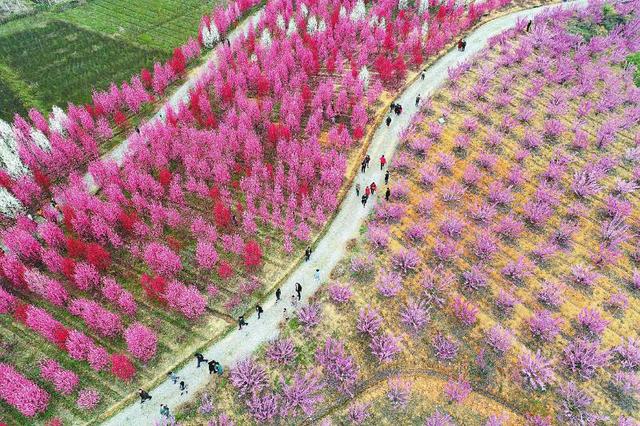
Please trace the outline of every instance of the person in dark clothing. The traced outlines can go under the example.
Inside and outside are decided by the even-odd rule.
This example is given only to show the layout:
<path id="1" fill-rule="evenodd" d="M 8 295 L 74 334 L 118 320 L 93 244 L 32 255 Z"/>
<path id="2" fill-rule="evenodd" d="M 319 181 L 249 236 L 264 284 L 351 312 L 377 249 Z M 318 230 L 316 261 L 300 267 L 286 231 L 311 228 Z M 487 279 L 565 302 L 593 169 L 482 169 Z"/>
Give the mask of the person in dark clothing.
<path id="1" fill-rule="evenodd" d="M 390 116 L 389 115 L 386 119 L 386 123 L 387 127 L 389 127 L 392 120 Z"/>
<path id="2" fill-rule="evenodd" d="M 367 154 L 365 157 L 365 163 L 366 167 L 368 167 L 370 162 L 370 156 Z"/>
<path id="3" fill-rule="evenodd" d="M 281 290 L 282 289 L 278 288 L 275 293 L 276 299 L 276 304 L 281 298 Z"/>
<path id="4" fill-rule="evenodd" d="M 161 404 L 160 407 L 160 414 L 164 417 L 168 419 L 171 416 L 170 411 L 167 405 L 163 404 Z"/>
<path id="5" fill-rule="evenodd" d="M 230 42 L 229 38 L 228 40 L 227 38 L 227 43 L 228 47 L 231 47 Z"/>
<path id="6" fill-rule="evenodd" d="M 258 304 L 257 306 L 256 304 L 256 311 L 258 315 L 258 319 L 260 319 L 262 313 L 264 312 L 262 307 Z"/>
<path id="7" fill-rule="evenodd" d="M 461 38 L 457 44 L 458 51 L 462 51 L 463 49 L 463 41 Z"/>
<path id="8" fill-rule="evenodd" d="M 357 198 L 358 197 L 360 196 L 360 183 L 356 183 L 355 188 Z"/>
<path id="9" fill-rule="evenodd" d="M 361 163 L 361 171 L 363 174 L 366 170 L 366 164 L 364 160 Z"/>
<path id="10" fill-rule="evenodd" d="M 421 80 L 424 80 L 425 76 L 425 72 L 423 70 L 421 73 Z"/>
<path id="11" fill-rule="evenodd" d="M 464 52 L 466 50 L 466 46 L 467 44 L 466 40 L 463 40 L 462 43 L 462 51 Z"/>
<path id="12" fill-rule="evenodd" d="M 248 325 L 248 324 L 245 320 L 243 315 L 242 315 L 238 318 L 239 330 L 242 330 L 242 327 Z"/>
<path id="13" fill-rule="evenodd" d="M 376 186 L 375 182 L 372 182 L 370 186 L 371 194 L 372 195 L 374 194 L 377 188 L 377 184 Z"/>
<path id="14" fill-rule="evenodd" d="M 366 194 L 363 194 L 361 198 L 361 200 L 363 207 L 366 206 L 367 200 L 368 198 Z"/>
<path id="15" fill-rule="evenodd" d="M 138 128 L 136 125 L 135 130 L 138 134 L 140 134 L 140 130 L 139 127 Z"/>
<path id="16" fill-rule="evenodd" d="M 420 102 L 420 101 L 421 98 L 419 94 L 416 98 L 415 102 L 415 106 L 418 107 Z"/>
<path id="17" fill-rule="evenodd" d="M 301 300 L 301 296 L 302 288 L 301 284 L 298 282 L 296 282 L 295 285 L 295 292 L 296 290 L 298 300 Z"/>
<path id="18" fill-rule="evenodd" d="M 209 362 L 204 358 L 203 354 L 197 352 L 195 355 L 197 362 L 197 368 L 199 368 L 201 363 L 205 363 Z"/>
<path id="19" fill-rule="evenodd" d="M 389 200 L 391 193 L 390 188 L 387 188 L 386 192 L 385 193 L 385 200 L 388 201 L 389 201 Z"/>
<path id="20" fill-rule="evenodd" d="M 389 171 L 387 170 L 385 174 L 384 179 L 385 185 L 388 185 L 389 177 Z"/>
<path id="21" fill-rule="evenodd" d="M 138 393 L 140 397 L 141 403 L 142 405 L 145 401 L 153 399 L 152 398 L 152 396 L 146 391 L 140 388 L 139 389 Z"/>
<path id="22" fill-rule="evenodd" d="M 310 247 L 307 247 L 305 251 L 305 261 L 309 261 L 312 251 Z"/>
<path id="23" fill-rule="evenodd" d="M 401 114 L 402 108 L 401 110 L 401 105 L 399 104 L 397 104 L 394 111 L 397 116 L 398 116 Z"/>
<path id="24" fill-rule="evenodd" d="M 208 362 L 209 375 L 216 372 L 216 365 L 219 363 L 215 360 L 212 360 Z"/>
<path id="25" fill-rule="evenodd" d="M 393 101 L 390 105 L 390 112 L 393 112 L 395 108 L 396 105 Z"/>
<path id="26" fill-rule="evenodd" d="M 530 32 L 532 24 L 532 20 L 529 20 L 526 27 L 526 32 Z"/>
<path id="27" fill-rule="evenodd" d="M 180 391 L 181 391 L 181 395 L 185 394 L 183 393 L 188 393 L 187 386 L 185 382 L 183 381 L 181 381 L 179 385 Z"/>

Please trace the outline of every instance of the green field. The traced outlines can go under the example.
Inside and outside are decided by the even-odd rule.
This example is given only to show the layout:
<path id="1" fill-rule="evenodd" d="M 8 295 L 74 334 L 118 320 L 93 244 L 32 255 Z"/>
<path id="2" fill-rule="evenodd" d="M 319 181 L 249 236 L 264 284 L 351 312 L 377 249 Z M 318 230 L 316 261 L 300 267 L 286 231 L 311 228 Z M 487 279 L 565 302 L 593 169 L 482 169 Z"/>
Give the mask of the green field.
<path id="1" fill-rule="evenodd" d="M 195 36 L 200 18 L 203 14 L 211 11 L 216 0 L 135 0 L 92 0 L 71 8 L 67 5 L 10 21 L 0 25 L 0 118 L 8 120 L 17 112 L 22 113 L 32 107 L 48 111 L 52 105 L 66 106 L 67 102 L 82 103 L 90 101 L 92 89 L 104 90 L 113 81 L 120 83 L 144 67 L 149 67 L 156 60 L 166 60 L 174 48 L 185 42 L 189 36 Z"/>
<path id="2" fill-rule="evenodd" d="M 640 87 L 640 52 L 630 55 L 627 59 L 628 61 L 636 66 L 635 77 L 635 81 L 636 85 Z"/>

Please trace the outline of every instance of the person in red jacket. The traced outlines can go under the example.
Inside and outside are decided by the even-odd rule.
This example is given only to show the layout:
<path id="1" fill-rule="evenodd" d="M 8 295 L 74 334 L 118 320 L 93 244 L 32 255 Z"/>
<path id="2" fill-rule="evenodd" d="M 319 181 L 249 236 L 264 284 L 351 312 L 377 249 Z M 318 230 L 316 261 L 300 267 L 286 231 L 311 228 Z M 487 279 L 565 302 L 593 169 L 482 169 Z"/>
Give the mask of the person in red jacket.
<path id="1" fill-rule="evenodd" d="M 380 166 L 381 170 L 383 169 L 386 164 L 386 159 L 384 155 L 383 154 L 380 158 Z"/>
<path id="2" fill-rule="evenodd" d="M 373 195 L 375 192 L 377 188 L 377 184 L 376 186 L 375 182 L 372 182 L 370 186 L 371 194 Z"/>

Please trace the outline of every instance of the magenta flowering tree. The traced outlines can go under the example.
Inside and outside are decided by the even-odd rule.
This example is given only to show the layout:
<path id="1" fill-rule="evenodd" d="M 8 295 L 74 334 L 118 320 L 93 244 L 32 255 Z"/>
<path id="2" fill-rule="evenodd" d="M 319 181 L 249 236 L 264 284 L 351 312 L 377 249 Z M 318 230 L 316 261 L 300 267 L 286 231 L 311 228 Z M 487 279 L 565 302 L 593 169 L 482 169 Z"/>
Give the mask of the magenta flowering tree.
<path id="1" fill-rule="evenodd" d="M 388 271 L 382 273 L 379 277 L 376 287 L 382 296 L 387 297 L 394 297 L 403 289 L 402 282 L 403 281 L 402 277 L 399 273 L 392 271 Z"/>
<path id="2" fill-rule="evenodd" d="M 265 354 L 266 358 L 277 364 L 281 364 L 286 365 L 290 364 L 294 360 L 296 353 L 294 344 L 291 339 L 279 339 L 269 344 Z"/>
<path id="3" fill-rule="evenodd" d="M 537 293 L 537 297 L 540 302 L 549 307 L 556 309 L 560 307 L 564 303 L 565 299 L 564 294 L 565 290 L 564 286 L 558 283 L 551 281 L 544 281 L 541 285 L 541 289 Z"/>
<path id="4" fill-rule="evenodd" d="M 69 305 L 68 309 L 71 314 L 79 317 L 93 330 L 103 336 L 112 338 L 118 335 L 122 332 L 122 323 L 118 315 L 107 310 L 97 303 L 86 299 L 74 299 Z"/>
<path id="5" fill-rule="evenodd" d="M 606 367 L 609 363 L 610 359 L 610 351 L 605 350 L 601 350 L 599 342 L 593 342 L 582 339 L 577 339 L 567 345 L 563 351 L 563 364 L 573 373 L 577 374 L 584 379 L 589 379 L 593 377 L 598 369 Z"/>
<path id="6" fill-rule="evenodd" d="M 462 277 L 463 289 L 469 292 L 474 291 L 472 292 L 479 291 L 485 289 L 488 285 L 488 277 L 483 267 L 477 264 L 473 264 L 470 269 L 462 273 Z"/>
<path id="7" fill-rule="evenodd" d="M 127 345 L 128 352 L 136 358 L 145 363 L 149 361 L 155 355 L 157 346 L 157 337 L 154 332 L 139 322 L 135 322 L 124 331 L 124 338 Z"/>
<path id="8" fill-rule="evenodd" d="M 412 385 L 410 381 L 404 379 L 400 376 L 394 376 L 387 379 L 388 388 L 387 397 L 392 407 L 396 410 L 402 410 L 406 408 L 409 402 L 411 395 Z"/>
<path id="9" fill-rule="evenodd" d="M 168 277 L 174 276 L 177 273 L 182 269 L 182 264 L 179 256 L 172 251 L 169 247 L 159 243 L 153 242 L 146 246 L 143 257 L 148 266 L 156 273 L 163 276 Z"/>
<path id="10" fill-rule="evenodd" d="M 469 327 L 473 326 L 477 321 L 477 316 L 479 309 L 471 303 L 460 297 L 455 297 L 452 302 L 452 309 L 455 316 L 464 326 Z"/>
<path id="11" fill-rule="evenodd" d="M 205 297 L 201 294 L 195 286 L 185 286 L 177 281 L 173 281 L 167 284 L 165 296 L 168 305 L 182 314 L 189 319 L 193 320 L 199 318 L 205 311 L 207 302 Z"/>
<path id="12" fill-rule="evenodd" d="M 371 416 L 370 409 L 370 405 L 367 403 L 352 403 L 349 407 L 347 416 L 350 423 L 356 425 L 360 425 L 364 423 Z"/>
<path id="13" fill-rule="evenodd" d="M 246 395 L 258 392 L 267 386 L 267 377 L 265 369 L 250 358 L 244 360 L 239 362 L 232 367 L 230 373 L 230 382 L 236 389 L 240 395 Z"/>
<path id="14" fill-rule="evenodd" d="M 329 285 L 328 289 L 329 297 L 334 303 L 339 304 L 343 304 L 348 303 L 353 295 L 352 291 L 348 285 L 341 285 L 338 283 L 334 283 Z"/>
<path id="15" fill-rule="evenodd" d="M 318 369 L 310 369 L 303 375 L 296 373 L 293 378 L 290 384 L 286 384 L 284 378 L 280 378 L 282 387 L 283 401 L 281 412 L 283 416 L 290 416 L 298 414 L 300 412 L 306 416 L 310 416 L 315 413 L 317 404 L 323 401 L 324 397 L 321 393 L 324 387 L 323 376 Z"/>
<path id="16" fill-rule="evenodd" d="M 423 300 L 416 301 L 410 300 L 402 310 L 400 313 L 400 321 L 412 331 L 412 332 L 417 333 L 421 332 L 424 328 L 431 320 L 430 315 L 429 308 Z"/>
<path id="17" fill-rule="evenodd" d="M 94 389 L 90 388 L 85 388 L 78 392 L 78 397 L 76 401 L 76 405 L 82 410 L 92 410 L 96 408 L 100 401 L 101 397 L 98 391 Z"/>
<path id="18" fill-rule="evenodd" d="M 320 323 L 320 306 L 315 303 L 304 306 L 298 310 L 298 318 L 302 324 L 305 330 L 309 331 Z"/>
<path id="19" fill-rule="evenodd" d="M 344 343 L 337 339 L 331 338 L 327 338 L 324 345 L 318 348 L 315 355 L 315 360 L 324 370 L 331 385 L 347 395 L 352 395 L 353 388 L 358 376 L 358 367 L 353 357 L 348 355 L 344 347 Z"/>
<path id="20" fill-rule="evenodd" d="M 22 414 L 28 417 L 32 417 L 45 411 L 48 405 L 50 397 L 48 393 L 33 382 L 29 380 L 17 371 L 11 365 L 4 363 L 0 363 L 0 399 L 1 399 L 16 409 Z"/>
<path id="21" fill-rule="evenodd" d="M 513 333 L 508 329 L 503 328 L 500 324 L 496 324 L 486 332 L 485 341 L 500 357 L 508 352 L 512 345 L 513 339 Z"/>
<path id="22" fill-rule="evenodd" d="M 585 424 L 595 424 L 607 420 L 607 416 L 602 416 L 591 411 L 591 406 L 594 400 L 587 393 L 582 390 L 573 382 L 569 381 L 560 387 L 559 392 L 561 400 L 558 420 L 566 424 L 574 426 Z"/>
<path id="23" fill-rule="evenodd" d="M 535 339 L 545 342 L 553 342 L 561 331 L 560 328 L 564 322 L 562 318 L 553 316 L 548 310 L 537 310 L 527 321 L 530 331 Z"/>
<path id="24" fill-rule="evenodd" d="M 41 361 L 40 366 L 40 374 L 43 379 L 52 383 L 58 393 L 65 395 L 71 394 L 79 382 L 79 378 L 74 372 L 62 368 L 58 362 L 51 359 Z"/>
<path id="25" fill-rule="evenodd" d="M 399 343 L 399 338 L 389 333 L 375 335 L 371 340 L 370 345 L 371 353 L 376 357 L 379 362 L 386 363 L 392 361 L 401 350 Z"/>
<path id="26" fill-rule="evenodd" d="M 368 335 L 372 337 L 377 333 L 381 326 L 383 322 L 383 320 L 378 310 L 374 308 L 373 309 L 370 305 L 365 308 L 360 309 L 356 325 L 356 329 L 360 332 Z"/>
<path id="27" fill-rule="evenodd" d="M 278 395 L 268 392 L 261 395 L 259 392 L 254 392 L 250 398 L 246 400 L 247 408 L 249 412 L 255 421 L 263 424 L 274 421 L 279 411 L 279 406 L 280 400 Z"/>
<path id="28" fill-rule="evenodd" d="M 444 387 L 444 392 L 448 400 L 459 404 L 463 402 L 469 395 L 472 391 L 472 387 L 468 380 L 466 380 L 462 375 L 455 379 L 449 379 Z"/>
<path id="29" fill-rule="evenodd" d="M 589 338 L 599 338 L 605 330 L 609 323 L 610 322 L 603 317 L 601 312 L 595 309 L 590 309 L 585 307 L 577 314 L 577 322 L 580 327 L 582 332 Z"/>
<path id="30" fill-rule="evenodd" d="M 431 342 L 436 356 L 440 361 L 451 361 L 455 360 L 458 354 L 459 347 L 459 343 L 451 337 L 438 333 Z"/>
<path id="31" fill-rule="evenodd" d="M 624 341 L 619 345 L 614 348 L 613 352 L 615 357 L 622 367 L 623 369 L 630 370 L 636 370 L 640 368 L 640 341 L 637 340 L 631 337 L 627 337 L 626 341 Z"/>
<path id="32" fill-rule="evenodd" d="M 205 240 L 199 239 L 197 243 L 196 250 L 196 259 L 198 266 L 204 269 L 210 270 L 214 267 L 218 259 L 218 254 L 215 249 L 213 245 L 209 242 Z"/>
<path id="33" fill-rule="evenodd" d="M 555 377 L 552 366 L 550 361 L 545 358 L 538 350 L 534 355 L 526 353 L 519 356 L 518 361 L 518 365 L 520 370 L 520 374 L 524 381 L 524 384 L 530 388 L 537 391 L 545 391 L 548 387 L 555 379 Z"/>
<path id="34" fill-rule="evenodd" d="M 417 252 L 413 249 L 401 249 L 393 254 L 391 257 L 391 263 L 394 269 L 405 275 L 415 271 L 420 263 L 420 257 Z"/>

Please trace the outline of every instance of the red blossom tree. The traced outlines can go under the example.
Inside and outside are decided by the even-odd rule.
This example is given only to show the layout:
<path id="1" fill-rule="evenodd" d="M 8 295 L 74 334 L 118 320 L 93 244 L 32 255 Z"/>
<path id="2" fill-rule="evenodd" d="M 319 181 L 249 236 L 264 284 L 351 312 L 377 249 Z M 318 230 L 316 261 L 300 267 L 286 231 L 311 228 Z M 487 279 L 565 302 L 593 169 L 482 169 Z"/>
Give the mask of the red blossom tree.
<path id="1" fill-rule="evenodd" d="M 214 218 L 216 225 L 220 228 L 224 228 L 228 227 L 231 221 L 231 212 L 228 207 L 226 207 L 221 201 L 217 201 L 214 206 L 213 212 L 214 214 Z"/>
<path id="2" fill-rule="evenodd" d="M 114 376 L 121 380 L 126 381 L 130 381 L 136 373 L 136 369 L 131 362 L 125 355 L 121 354 L 112 354 L 111 357 L 111 371 Z"/>
<path id="3" fill-rule="evenodd" d="M 246 243 L 244 249 L 244 254 L 243 252 L 245 268 L 250 269 L 255 268 L 261 264 L 262 258 L 262 251 L 260 246 L 255 240 L 251 240 Z"/>

